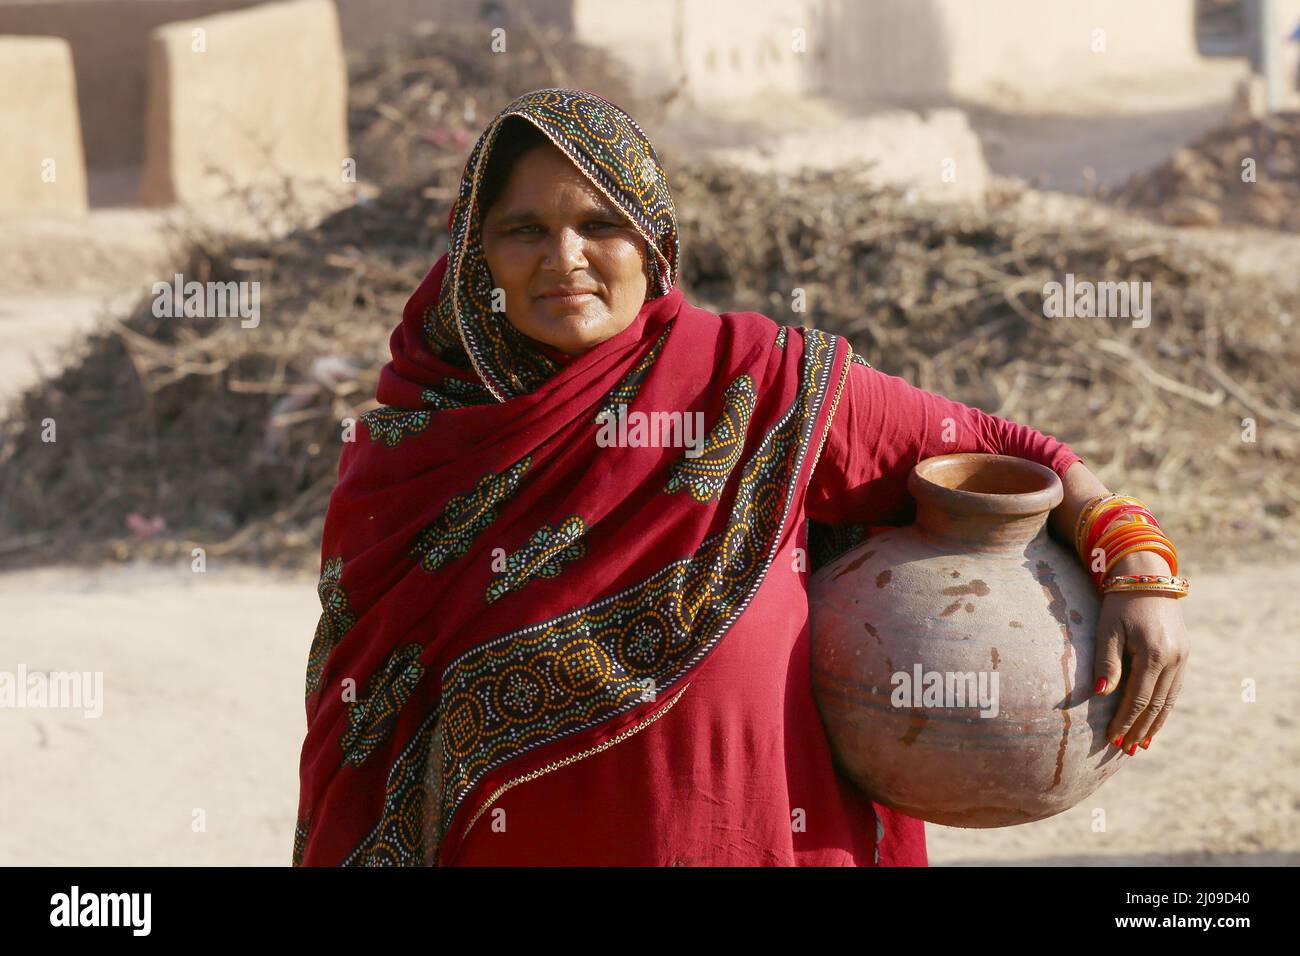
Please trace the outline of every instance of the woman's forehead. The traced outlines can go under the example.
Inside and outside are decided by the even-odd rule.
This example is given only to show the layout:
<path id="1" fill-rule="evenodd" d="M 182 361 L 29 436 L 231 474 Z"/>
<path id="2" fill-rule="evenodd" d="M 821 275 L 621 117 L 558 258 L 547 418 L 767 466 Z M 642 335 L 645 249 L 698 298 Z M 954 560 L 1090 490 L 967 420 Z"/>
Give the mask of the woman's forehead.
<path id="1" fill-rule="evenodd" d="M 494 221 L 508 221 L 524 218 L 543 218 L 547 215 L 601 213 L 625 218 L 624 212 L 557 150 L 533 150 L 521 157 L 515 166 L 500 199 L 489 212 L 488 217 Z"/>
<path id="2" fill-rule="evenodd" d="M 563 192 L 537 197 L 541 201 L 518 201 L 502 200 L 488 213 L 488 218 L 495 223 L 506 224 L 517 221 L 545 219 L 559 216 L 588 215 L 596 214 L 626 219 L 626 215 L 612 203 L 598 193 L 593 196 L 583 193 Z"/>

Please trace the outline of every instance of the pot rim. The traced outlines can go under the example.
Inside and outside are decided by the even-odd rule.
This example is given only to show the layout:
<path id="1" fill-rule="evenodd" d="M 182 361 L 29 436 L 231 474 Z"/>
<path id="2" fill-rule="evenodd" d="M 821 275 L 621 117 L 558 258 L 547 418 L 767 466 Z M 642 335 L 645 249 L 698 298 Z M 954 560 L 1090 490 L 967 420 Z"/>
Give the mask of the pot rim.
<path id="1" fill-rule="evenodd" d="M 1013 456 L 982 453 L 954 453 L 927 458 L 917 463 L 908 475 L 907 488 L 918 503 L 928 503 L 948 511 L 964 514 L 1026 516 L 1050 511 L 1062 502 L 1064 497 L 1063 483 L 1055 471 L 1039 463 Z M 941 476 L 946 472 L 968 469 L 972 465 L 984 465 L 998 472 L 1015 476 L 1021 480 L 1039 479 L 1043 487 L 1029 491 L 1001 493 L 967 491 L 942 483 Z"/>

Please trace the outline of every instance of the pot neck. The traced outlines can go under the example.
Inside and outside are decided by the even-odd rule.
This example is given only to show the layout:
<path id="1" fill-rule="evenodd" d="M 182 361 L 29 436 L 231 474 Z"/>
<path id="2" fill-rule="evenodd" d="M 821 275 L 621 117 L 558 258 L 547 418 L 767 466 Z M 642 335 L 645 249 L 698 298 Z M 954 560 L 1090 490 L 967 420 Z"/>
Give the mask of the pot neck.
<path id="1" fill-rule="evenodd" d="M 956 454 L 933 457 L 920 462 L 908 477 L 908 487 L 917 503 L 916 525 L 934 541 L 961 551 L 991 551 L 1022 550 L 1044 530 L 1050 511 L 1063 500 L 1064 492 L 1060 479 L 1051 469 L 1030 461 L 1009 456 L 982 454 Z"/>
<path id="2" fill-rule="evenodd" d="M 1042 532 L 1046 524 L 1048 513 L 1044 512 L 1035 515 L 1020 517 L 1000 515 L 972 515 L 934 505 L 924 505 L 918 502 L 916 524 L 928 537 L 941 544 L 963 551 L 993 551 L 1022 550 Z"/>

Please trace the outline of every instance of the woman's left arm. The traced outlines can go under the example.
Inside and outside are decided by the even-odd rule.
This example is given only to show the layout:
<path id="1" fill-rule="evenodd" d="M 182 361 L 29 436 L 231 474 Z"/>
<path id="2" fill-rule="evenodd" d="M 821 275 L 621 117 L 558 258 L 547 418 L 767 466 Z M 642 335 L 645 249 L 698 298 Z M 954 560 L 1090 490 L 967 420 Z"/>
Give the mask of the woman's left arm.
<path id="1" fill-rule="evenodd" d="M 1138 591 L 1103 595 L 1097 629 L 1097 652 L 1094 659 L 1094 681 L 1106 683 L 1099 693 L 1111 694 L 1118 685 L 1122 674 L 1122 653 L 1130 654 L 1129 673 L 1124 696 L 1106 734 L 1110 741 L 1133 755 L 1139 745 L 1148 748 L 1154 735 L 1161 729 L 1180 691 L 1190 653 L 1190 642 L 1177 597 Z M 1073 551 L 1075 527 L 1081 510 L 1092 497 L 1111 493 L 1079 460 L 1064 473 L 1064 500 L 1050 513 L 1049 524 L 1058 539 Z M 1109 570 L 1115 574 L 1171 574 L 1166 558 L 1153 552 L 1140 551 L 1123 558 Z"/>

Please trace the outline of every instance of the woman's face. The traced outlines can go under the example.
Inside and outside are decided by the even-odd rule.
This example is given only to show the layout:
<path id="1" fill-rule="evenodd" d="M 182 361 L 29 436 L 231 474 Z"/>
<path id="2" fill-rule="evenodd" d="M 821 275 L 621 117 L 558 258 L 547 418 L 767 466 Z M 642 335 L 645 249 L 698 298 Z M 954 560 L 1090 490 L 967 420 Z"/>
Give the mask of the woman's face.
<path id="1" fill-rule="evenodd" d="M 635 226 L 555 147 L 549 144 L 533 148 L 518 158 L 501 195 L 488 212 L 481 229 L 484 254 L 495 285 L 504 291 L 507 320 L 523 334 L 575 356 L 622 331 L 634 320 L 646 298 L 645 242 Z"/>

